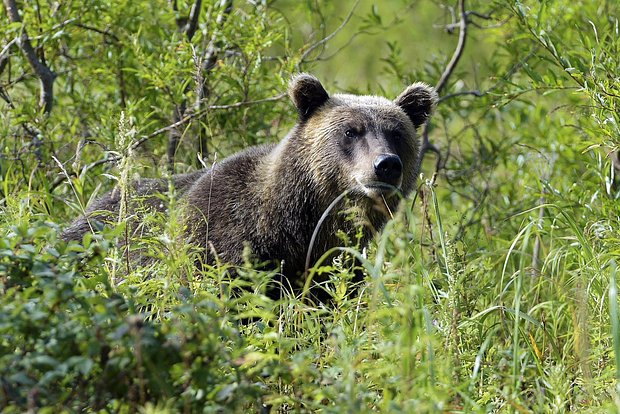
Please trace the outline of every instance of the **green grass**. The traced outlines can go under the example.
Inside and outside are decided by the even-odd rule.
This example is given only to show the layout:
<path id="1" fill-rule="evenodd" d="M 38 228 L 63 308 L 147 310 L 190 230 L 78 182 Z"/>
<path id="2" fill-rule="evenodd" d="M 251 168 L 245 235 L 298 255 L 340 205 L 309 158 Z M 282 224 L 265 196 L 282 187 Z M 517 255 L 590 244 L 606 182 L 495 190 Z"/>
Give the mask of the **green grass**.
<path id="1" fill-rule="evenodd" d="M 363 264 L 368 277 L 357 297 L 347 297 L 340 290 L 350 274 L 336 262 L 322 269 L 330 271 L 336 287 L 333 306 L 315 305 L 296 296 L 273 302 L 263 294 L 269 274 L 248 270 L 242 273 L 250 282 L 250 291 L 233 290 L 244 281 L 227 279 L 223 268 L 193 269 L 193 256 L 184 244 L 172 243 L 175 220 L 159 219 L 165 230 L 161 238 L 140 240 L 156 252 L 162 248 L 162 260 L 143 268 L 135 267 L 121 277 L 122 257 L 113 249 L 115 233 L 88 238 L 84 248 L 57 241 L 57 228 L 33 216 L 7 219 L 28 224 L 9 226 L 0 253 L 3 286 L 0 365 L 3 384 L 2 404 L 8 413 L 30 404 L 75 410 L 81 407 L 164 412 L 224 409 L 237 412 L 259 411 L 264 404 L 276 412 L 600 412 L 617 410 L 618 311 L 615 263 L 596 234 L 582 231 L 568 208 L 547 204 L 512 217 L 520 230 L 511 238 L 495 239 L 496 249 L 485 252 L 453 239 L 444 224 L 436 186 L 423 185 L 417 198 L 404 201 L 405 206 L 373 244 Z M 531 267 L 536 236 L 542 239 L 539 269 Z M 539 208 L 546 208 L 543 220 L 539 220 Z M 343 254 L 359 254 L 353 249 L 343 249 Z"/>

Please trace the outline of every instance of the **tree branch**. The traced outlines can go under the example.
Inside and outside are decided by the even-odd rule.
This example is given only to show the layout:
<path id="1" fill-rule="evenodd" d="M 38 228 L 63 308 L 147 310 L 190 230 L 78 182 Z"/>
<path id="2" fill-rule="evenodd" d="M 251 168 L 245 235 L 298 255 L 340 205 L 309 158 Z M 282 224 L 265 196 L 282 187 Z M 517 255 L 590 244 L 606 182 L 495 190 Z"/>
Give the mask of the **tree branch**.
<path id="1" fill-rule="evenodd" d="M 232 11 L 233 4 L 232 0 L 221 0 L 220 3 L 221 10 L 216 19 L 216 27 L 200 61 L 199 69 L 197 78 L 196 105 L 200 106 L 200 104 L 208 94 L 208 88 L 206 87 L 205 74 L 209 72 L 215 65 L 219 52 L 217 45 L 216 47 L 218 32 L 221 29 L 228 17 Z"/>
<path id="2" fill-rule="evenodd" d="M 110 37 L 116 42 L 120 42 L 120 39 L 112 32 L 107 29 L 103 30 L 96 27 L 95 27 L 80 23 L 76 23 L 75 26 L 90 31 L 101 34 L 105 37 Z"/>
<path id="3" fill-rule="evenodd" d="M 299 61 L 298 65 L 305 62 L 307 57 L 317 48 L 325 44 L 338 34 L 347 24 L 351 19 L 358 5 L 360 0 L 357 0 L 351 8 L 348 14 L 340 25 L 331 33 L 322 39 L 311 45 L 308 48 L 302 55 Z"/>
<path id="4" fill-rule="evenodd" d="M 55 73 L 39 59 L 31 43 L 24 24 L 17 42 L 17 43 L 24 54 L 32 69 L 33 69 L 40 81 L 40 93 L 39 106 L 43 109 L 45 114 L 50 114 L 53 104 L 53 84 L 56 77 Z M 9 19 L 13 23 L 22 22 L 15 0 L 3 0 Z"/>
<path id="5" fill-rule="evenodd" d="M 438 103 L 440 103 L 444 101 L 458 96 L 471 95 L 477 97 L 481 97 L 485 95 L 485 93 L 477 90 L 474 90 L 470 91 L 462 91 L 449 94 L 445 95 L 440 98 L 439 97 Z"/>
<path id="6" fill-rule="evenodd" d="M 10 55 L 10 48 L 19 40 L 16 38 L 11 40 L 11 41 L 7 43 L 0 53 L 0 75 L 1 75 L 8 64 L 9 59 Z"/>
<path id="7" fill-rule="evenodd" d="M 193 5 L 190 12 L 187 25 L 185 31 L 187 38 L 191 41 L 196 31 L 201 10 L 202 0 L 196 0 Z"/>
<path id="8" fill-rule="evenodd" d="M 224 105 L 210 105 L 199 111 L 194 112 L 185 116 L 177 121 L 165 127 L 159 129 L 146 136 L 143 136 L 131 146 L 131 149 L 135 149 L 141 145 L 146 141 L 163 133 L 179 127 L 193 119 L 202 116 L 211 110 L 217 110 L 232 109 L 261 103 L 277 101 L 287 96 L 286 92 L 272 97 L 251 101 L 243 101 L 232 104 Z"/>
<path id="9" fill-rule="evenodd" d="M 450 77 L 454 71 L 463 53 L 466 43 L 468 20 L 468 13 L 465 7 L 465 0 L 458 0 L 458 8 L 460 17 L 459 26 L 459 37 L 457 45 L 452 57 L 443 72 L 435 88 L 439 95 L 447 84 Z M 437 156 L 436 173 L 443 165 L 440 151 L 429 141 L 429 120 L 424 125 L 422 135 L 422 145 L 420 151 L 419 162 L 418 167 L 420 168 L 425 156 L 428 151 L 434 152 Z"/>
<path id="10" fill-rule="evenodd" d="M 198 117 L 202 116 L 207 112 L 211 110 L 224 110 L 231 109 L 258 104 L 277 101 L 284 98 L 289 95 L 286 93 L 281 93 L 281 94 L 266 98 L 252 101 L 242 101 L 226 105 L 213 105 L 206 107 L 200 111 L 195 112 L 185 116 L 181 119 L 169 125 L 158 129 L 147 135 L 144 135 L 130 146 L 130 150 L 135 150 L 149 140 L 176 128 Z M 122 157 L 118 156 L 109 156 L 109 151 L 105 158 L 103 158 L 85 166 L 83 171 L 87 171 L 93 168 L 106 163 L 119 161 Z M 65 178 L 64 176 L 54 182 L 51 189 L 55 189 Z"/>
<path id="11" fill-rule="evenodd" d="M 439 95 L 446 85 L 461 57 L 463 53 L 466 41 L 468 20 L 468 14 L 465 9 L 465 0 L 459 0 L 458 6 L 460 15 L 459 28 L 459 39 L 454 53 L 450 61 L 446 67 L 442 75 L 435 88 Z"/>
<path id="12" fill-rule="evenodd" d="M 194 108 L 188 105 L 186 96 L 179 105 L 176 105 L 173 116 L 173 125 L 182 125 L 187 112 L 197 113 L 200 112 L 200 106 L 209 92 L 206 83 L 206 78 L 205 73 L 209 72 L 215 65 L 219 51 L 216 45 L 220 30 L 226 20 L 227 16 L 231 13 L 233 4 L 232 0 L 219 0 L 220 12 L 217 17 L 215 23 L 215 27 L 210 40 L 204 52 L 197 65 L 195 82 L 196 88 L 196 97 Z M 187 37 L 188 41 L 191 41 L 197 29 L 202 1 L 196 0 L 193 5 L 188 18 L 186 19 L 177 18 L 177 23 L 179 30 L 184 32 Z M 177 149 L 183 132 L 172 126 L 168 131 L 169 135 L 167 154 L 168 160 L 168 167 L 170 171 L 174 171 L 174 162 Z M 184 91 L 185 95 L 190 91 L 191 83 L 188 83 Z M 176 0 L 172 4 L 173 9 L 178 12 Z M 207 144 L 201 142 L 200 146 L 204 148 Z"/>
<path id="13" fill-rule="evenodd" d="M 192 112 L 201 112 L 201 108 L 210 94 L 210 89 L 207 80 L 207 74 L 215 67 L 217 60 L 221 53 L 220 49 L 217 45 L 219 33 L 222 29 L 233 9 L 233 0 L 220 0 L 220 11 L 215 21 L 216 25 L 205 51 L 201 57 L 194 53 L 196 65 L 195 90 L 196 96 Z M 204 153 L 208 151 L 208 146 L 207 135 L 203 125 L 199 125 L 199 129 L 197 147 L 197 152 Z"/>

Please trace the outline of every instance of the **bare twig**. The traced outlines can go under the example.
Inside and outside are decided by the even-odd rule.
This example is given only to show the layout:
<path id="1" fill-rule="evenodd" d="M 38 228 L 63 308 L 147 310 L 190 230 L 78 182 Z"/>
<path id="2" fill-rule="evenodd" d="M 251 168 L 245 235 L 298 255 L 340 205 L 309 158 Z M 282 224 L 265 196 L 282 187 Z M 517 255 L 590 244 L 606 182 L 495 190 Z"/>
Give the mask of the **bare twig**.
<path id="1" fill-rule="evenodd" d="M 132 145 L 132 149 L 134 149 L 141 145 L 148 140 L 172 129 L 177 128 L 191 120 L 201 116 L 211 110 L 217 110 L 232 109 L 261 103 L 277 101 L 288 95 L 284 93 L 272 97 L 251 101 L 243 101 L 232 104 L 224 105 L 211 105 L 202 109 L 202 110 L 189 114 L 176 122 L 165 127 L 159 129 L 148 135 L 142 137 Z"/>
<path id="2" fill-rule="evenodd" d="M 7 94 L 2 86 L 0 86 L 0 98 L 6 102 L 7 104 L 13 108 L 13 105 L 11 100 L 8 94 Z"/>
<path id="3" fill-rule="evenodd" d="M 446 67 L 442 75 L 435 88 L 439 95 L 446 85 L 461 57 L 463 53 L 466 41 L 468 20 L 467 14 L 465 8 L 465 0 L 459 0 L 458 6 L 460 15 L 459 28 L 459 39 L 454 53 L 450 61 Z"/>
<path id="4" fill-rule="evenodd" d="M 465 6 L 465 0 L 458 0 L 458 9 L 460 17 L 459 28 L 460 29 L 458 43 L 451 59 L 444 70 L 435 88 L 438 95 L 443 90 L 461 58 L 465 47 L 467 34 L 468 16 Z M 427 152 L 430 151 L 434 152 L 437 156 L 436 172 L 442 165 L 441 153 L 429 140 L 429 120 L 424 125 L 422 135 L 422 145 L 420 150 L 419 163 L 419 167 L 420 167 Z"/>
<path id="5" fill-rule="evenodd" d="M 30 65 L 36 74 L 40 81 L 40 95 L 39 104 L 46 114 L 50 114 L 53 104 L 53 85 L 56 75 L 52 70 L 39 59 L 31 43 L 25 27 L 23 25 L 17 43 L 24 54 Z M 22 22 L 15 0 L 3 0 L 10 21 L 14 23 Z"/>
<path id="6" fill-rule="evenodd" d="M 10 48 L 16 44 L 18 39 L 16 38 L 9 41 L 5 47 L 4 47 L 0 53 L 0 75 L 2 74 L 8 65 L 10 56 Z"/>
<path id="7" fill-rule="evenodd" d="M 280 100 L 289 95 L 286 93 L 282 93 L 272 97 L 251 101 L 243 101 L 231 104 L 223 105 L 210 105 L 203 111 L 214 110 L 231 109 L 260 103 L 271 102 Z"/>
<path id="8" fill-rule="evenodd" d="M 359 0 L 356 1 L 343 21 L 334 31 L 322 39 L 311 45 L 308 48 L 301 56 L 298 66 L 305 62 L 308 57 L 313 51 L 319 47 L 324 45 L 337 35 L 347 24 L 353 16 L 355 10 L 359 4 Z"/>
<path id="9" fill-rule="evenodd" d="M 474 11 L 466 11 L 465 14 L 468 19 L 468 24 L 469 24 L 482 29 L 498 27 L 505 23 L 509 19 L 506 19 L 498 24 L 492 25 L 483 26 L 479 24 L 474 20 L 470 19 L 470 17 L 474 17 L 479 18 L 485 20 L 490 20 L 492 17 L 492 15 L 495 10 L 493 9 L 490 13 L 484 14 Z M 433 25 L 437 28 L 442 28 L 451 34 L 455 29 L 460 28 L 460 22 L 461 21 L 445 25 Z M 453 11 L 451 7 L 451 12 Z M 453 16 L 455 14 L 451 13 Z"/>
<path id="10" fill-rule="evenodd" d="M 80 23 L 76 23 L 75 26 L 86 30 L 95 32 L 100 34 L 106 37 L 111 37 L 115 42 L 119 42 L 121 40 L 115 34 L 107 29 L 101 29 L 88 25 Z"/>
<path id="11" fill-rule="evenodd" d="M 439 98 L 438 103 L 440 103 L 444 101 L 458 96 L 471 95 L 477 97 L 481 97 L 485 95 L 486 94 L 482 92 L 477 90 L 472 90 L 474 91 L 462 91 L 449 94 L 443 96 Z"/>
<path id="12" fill-rule="evenodd" d="M 476 11 L 468 11 L 466 12 L 467 16 L 473 16 L 486 20 L 490 20 L 492 17 L 492 11 L 491 13 L 483 14 Z"/>
<path id="13" fill-rule="evenodd" d="M 9 51 L 12 46 L 18 41 L 18 38 L 14 38 L 5 45 L 0 53 L 0 63 L 4 63 L 8 59 L 9 55 Z M 0 70 L 0 73 L 2 73 L 2 70 Z"/>
<path id="14" fill-rule="evenodd" d="M 200 111 L 186 115 L 186 116 L 174 123 L 158 129 L 147 135 L 142 136 L 129 147 L 131 151 L 135 150 L 149 140 L 180 126 L 198 117 L 202 116 L 207 112 L 211 110 L 224 110 L 231 109 L 258 104 L 277 101 L 282 99 L 289 95 L 283 93 L 272 97 L 251 101 L 243 101 L 227 105 L 213 105 L 206 107 Z M 110 156 L 110 152 L 105 158 L 96 161 L 84 167 L 84 171 L 87 171 L 93 168 L 107 163 L 120 161 L 121 157 L 116 155 Z M 63 177 L 60 182 L 56 181 L 53 183 L 52 188 L 56 188 L 64 179 Z"/>

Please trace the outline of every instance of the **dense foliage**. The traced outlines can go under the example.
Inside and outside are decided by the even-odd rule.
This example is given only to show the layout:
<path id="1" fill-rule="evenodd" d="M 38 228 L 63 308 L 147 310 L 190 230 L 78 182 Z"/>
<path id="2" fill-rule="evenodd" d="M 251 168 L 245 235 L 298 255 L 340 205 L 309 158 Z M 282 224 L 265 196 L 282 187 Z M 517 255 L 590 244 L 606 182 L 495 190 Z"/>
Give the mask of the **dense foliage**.
<path id="1" fill-rule="evenodd" d="M 620 412 L 620 336 L 616 260 L 620 250 L 620 161 L 620 27 L 618 1 L 425 1 L 295 2 L 284 0 L 237 2 L 223 0 L 151 2 L 102 0 L 47 3 L 3 0 L 0 35 L 0 405 L 2 412 L 44 411 L 185 412 Z M 161 259 L 142 267 L 127 261 L 117 242 L 124 225 L 67 245 L 59 239 L 60 230 L 98 194 L 139 176 L 165 177 L 213 163 L 249 145 L 280 140 L 296 119 L 285 92 L 289 77 L 299 71 L 315 72 L 329 89 L 394 96 L 414 79 L 441 85 L 438 113 L 421 135 L 426 142 L 421 185 L 372 244 L 362 262 L 368 279 L 356 298 L 345 295 L 351 272 L 342 257 L 319 267 L 333 279 L 333 303 L 325 307 L 298 296 L 272 301 L 263 294 L 271 274 L 242 268 L 243 279 L 229 280 L 223 265 L 196 271 L 192 247 L 177 243 L 181 231 L 170 190 L 171 217 L 148 217 L 161 231 L 136 242 L 135 248 L 146 248 Z M 347 246 L 342 256 L 360 254 Z"/>

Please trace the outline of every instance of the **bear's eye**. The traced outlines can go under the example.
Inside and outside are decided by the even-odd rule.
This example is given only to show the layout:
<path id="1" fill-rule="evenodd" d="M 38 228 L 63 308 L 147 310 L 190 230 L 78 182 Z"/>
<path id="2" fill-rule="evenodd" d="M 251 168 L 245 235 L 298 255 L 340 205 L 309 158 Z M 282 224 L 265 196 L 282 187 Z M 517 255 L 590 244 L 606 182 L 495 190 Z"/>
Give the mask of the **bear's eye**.
<path id="1" fill-rule="evenodd" d="M 388 135 L 393 138 L 393 139 L 398 140 L 402 138 L 402 135 L 400 131 L 398 131 L 394 130 L 396 131 L 390 131 Z"/>
<path id="2" fill-rule="evenodd" d="M 349 138 L 353 138 L 357 137 L 358 134 L 357 131 L 356 131 L 352 129 L 347 129 L 345 132 L 345 136 Z"/>

